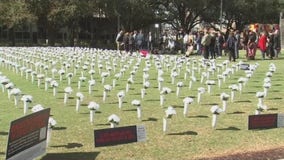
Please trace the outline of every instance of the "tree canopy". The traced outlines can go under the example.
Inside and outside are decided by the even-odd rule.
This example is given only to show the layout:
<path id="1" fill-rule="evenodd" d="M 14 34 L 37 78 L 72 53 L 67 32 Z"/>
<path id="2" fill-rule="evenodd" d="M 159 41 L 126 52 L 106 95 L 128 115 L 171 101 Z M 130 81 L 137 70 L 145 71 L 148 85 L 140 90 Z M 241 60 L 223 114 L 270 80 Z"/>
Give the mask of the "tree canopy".
<path id="1" fill-rule="evenodd" d="M 176 30 L 182 29 L 186 31 L 191 31 L 197 24 L 208 24 L 213 26 L 216 24 L 221 24 L 230 28 L 232 23 L 236 22 L 238 29 L 241 29 L 244 25 L 252 23 L 278 23 L 280 7 L 279 0 L 229 0 L 179 0 L 10 0 L 2 0 L 0 3 L 0 26 L 12 29 L 25 23 L 32 23 L 44 29 L 51 45 L 53 45 L 56 34 L 60 28 L 67 28 L 70 45 L 74 44 L 74 38 L 77 38 L 81 29 L 79 24 L 82 19 L 95 17 L 99 13 L 114 24 L 112 26 L 118 29 L 122 28 L 127 30 L 131 30 L 149 27 L 157 23 L 165 23 L 169 24 Z M 222 9 L 222 18 L 220 18 L 221 2 L 223 2 Z"/>

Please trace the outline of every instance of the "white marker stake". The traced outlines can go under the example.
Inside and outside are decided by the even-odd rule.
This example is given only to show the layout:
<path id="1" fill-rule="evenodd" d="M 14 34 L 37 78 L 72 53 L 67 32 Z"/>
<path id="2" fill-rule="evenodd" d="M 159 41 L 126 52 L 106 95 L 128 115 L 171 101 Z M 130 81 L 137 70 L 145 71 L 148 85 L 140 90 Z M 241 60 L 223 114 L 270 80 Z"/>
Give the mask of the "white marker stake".
<path id="1" fill-rule="evenodd" d="M 160 106 L 163 107 L 164 101 L 164 95 L 160 95 Z"/>
<path id="2" fill-rule="evenodd" d="M 163 118 L 163 130 L 164 134 L 166 134 L 167 128 L 167 119 L 165 118 Z"/>
<path id="3" fill-rule="evenodd" d="M 226 112 L 227 103 L 228 102 L 223 100 L 222 102 L 223 106 L 223 111 Z"/>
<path id="4" fill-rule="evenodd" d="M 90 122 L 93 123 L 94 119 L 94 112 L 95 114 L 94 110 L 90 110 Z"/>
<path id="5" fill-rule="evenodd" d="M 66 93 L 64 93 L 64 105 L 66 105 L 68 97 L 68 94 Z"/>
<path id="6" fill-rule="evenodd" d="M 180 89 L 180 87 L 177 87 L 176 94 L 177 97 L 179 97 Z"/>
<path id="7" fill-rule="evenodd" d="M 107 92 L 105 90 L 103 93 L 103 102 L 105 102 L 107 94 Z"/>
<path id="8" fill-rule="evenodd" d="M 186 117 L 188 113 L 188 108 L 189 104 L 188 103 L 184 103 L 184 112 L 183 110 L 184 117 Z"/>
<path id="9" fill-rule="evenodd" d="M 115 88 L 116 84 L 116 79 L 113 79 L 112 83 L 112 87 Z"/>
<path id="10" fill-rule="evenodd" d="M 56 87 L 53 87 L 53 96 L 56 96 L 57 91 Z"/>
<path id="11" fill-rule="evenodd" d="M 198 98 L 197 101 L 199 105 L 200 103 L 201 97 L 201 93 L 198 93 Z"/>
<path id="12" fill-rule="evenodd" d="M 25 116 L 28 110 L 28 103 L 24 101 L 24 114 Z"/>
<path id="13" fill-rule="evenodd" d="M 14 102 L 15 106 L 18 106 L 18 102 L 19 98 L 18 95 L 14 95 Z"/>
<path id="14" fill-rule="evenodd" d="M 217 114 L 213 114 L 212 119 L 212 128 L 214 128 L 215 129 L 217 121 Z"/>
<path id="15" fill-rule="evenodd" d="M 52 129 L 49 127 L 48 126 L 47 135 L 46 144 L 48 148 L 51 138 L 52 134 Z"/>
<path id="16" fill-rule="evenodd" d="M 118 106 L 120 110 L 122 107 L 123 99 L 122 98 L 118 98 L 119 106 Z"/>
<path id="17" fill-rule="evenodd" d="M 130 91 L 129 90 L 129 84 L 127 82 L 126 87 L 126 92 Z"/>
<path id="18" fill-rule="evenodd" d="M 141 117 L 142 111 L 140 106 L 138 106 L 137 109 L 137 117 L 141 122 Z"/>
<path id="19" fill-rule="evenodd" d="M 231 102 L 234 102 L 234 91 L 231 91 Z"/>
<path id="20" fill-rule="evenodd" d="M 111 124 L 110 122 L 111 128 L 115 128 L 116 126 L 116 124 L 111 122 Z"/>
<path id="21" fill-rule="evenodd" d="M 145 93 L 145 89 L 143 87 L 141 90 L 141 99 L 144 99 Z"/>
<path id="22" fill-rule="evenodd" d="M 79 112 L 80 104 L 80 100 L 78 99 L 76 99 L 76 111 Z"/>

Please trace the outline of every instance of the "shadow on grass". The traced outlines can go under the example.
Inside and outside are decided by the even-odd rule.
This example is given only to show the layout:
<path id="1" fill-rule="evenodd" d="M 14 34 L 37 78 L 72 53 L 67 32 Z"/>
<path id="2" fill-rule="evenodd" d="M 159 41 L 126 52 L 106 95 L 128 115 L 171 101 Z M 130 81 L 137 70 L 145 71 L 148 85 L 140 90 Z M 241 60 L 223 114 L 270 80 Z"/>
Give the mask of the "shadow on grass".
<path id="1" fill-rule="evenodd" d="M 241 100 L 237 101 L 234 102 L 238 103 L 252 103 L 252 101 L 248 100 Z"/>
<path id="2" fill-rule="evenodd" d="M 68 101 L 70 99 L 76 99 L 73 97 L 68 97 Z M 57 99 L 64 99 L 64 97 L 57 97 Z"/>
<path id="3" fill-rule="evenodd" d="M 271 100 L 279 100 L 284 99 L 280 97 L 276 97 L 274 98 L 268 98 Z"/>
<path id="4" fill-rule="evenodd" d="M 236 127 L 231 126 L 226 128 L 216 129 L 217 130 L 228 130 L 235 131 L 239 131 L 240 129 Z"/>
<path id="5" fill-rule="evenodd" d="M 172 107 L 177 108 L 184 108 L 184 106 L 182 105 L 172 105 Z"/>
<path id="6" fill-rule="evenodd" d="M 8 132 L 0 132 L 1 137 L 2 136 L 4 136 L 8 135 Z"/>
<path id="7" fill-rule="evenodd" d="M 0 155 L 5 155 L 5 152 L 0 152 Z"/>
<path id="8" fill-rule="evenodd" d="M 270 92 L 280 92 L 280 90 L 273 90 Z"/>
<path id="9" fill-rule="evenodd" d="M 149 117 L 149 118 L 145 120 L 141 120 L 144 121 L 158 121 L 158 119 L 157 118 Z"/>
<path id="10" fill-rule="evenodd" d="M 218 103 L 207 103 L 205 104 L 201 104 L 204 105 L 210 105 L 208 106 L 218 105 Z"/>
<path id="11" fill-rule="evenodd" d="M 99 124 L 96 124 L 96 126 L 109 126 L 111 124 L 107 123 L 103 123 Z"/>
<path id="12" fill-rule="evenodd" d="M 198 133 L 194 131 L 184 131 L 186 132 L 172 133 L 166 134 L 169 135 L 198 135 Z"/>
<path id="13" fill-rule="evenodd" d="M 132 95 L 141 95 L 141 93 L 131 93 L 133 94 L 129 94 Z M 147 93 L 144 94 L 147 95 Z"/>
<path id="14" fill-rule="evenodd" d="M 148 101 L 160 101 L 160 99 L 147 99 L 149 100 L 145 100 Z"/>
<path id="15" fill-rule="evenodd" d="M 240 111 L 236 111 L 231 113 L 226 113 L 229 114 L 245 114 L 245 112 Z"/>
<path id="16" fill-rule="evenodd" d="M 48 153 L 40 159 L 43 160 L 92 160 L 96 159 L 96 158 L 100 152 L 73 152 L 69 153 Z"/>
<path id="17" fill-rule="evenodd" d="M 256 94 L 256 92 L 243 92 L 244 94 L 248 93 L 246 94 Z"/>
<path id="18" fill-rule="evenodd" d="M 83 113 L 79 113 L 82 114 L 90 114 L 90 112 L 81 112 Z M 99 114 L 103 112 L 100 111 L 96 111 L 95 114 Z"/>
<path id="19" fill-rule="evenodd" d="M 188 118 L 209 118 L 209 116 L 202 115 L 199 115 L 195 116 L 188 116 Z"/>
<path id="20" fill-rule="evenodd" d="M 275 84 L 272 86 L 282 86 L 282 84 Z"/>
<path id="21" fill-rule="evenodd" d="M 126 110 L 122 110 L 125 111 L 137 111 L 137 109 L 128 109 Z"/>
<path id="22" fill-rule="evenodd" d="M 79 143 L 69 143 L 66 145 L 61 145 L 51 146 L 49 147 L 58 148 L 65 148 L 70 149 L 75 148 L 79 148 L 83 146 L 83 144 Z"/>
<path id="23" fill-rule="evenodd" d="M 111 103 L 107 103 L 110 104 L 118 104 L 118 102 L 109 102 Z M 128 102 L 125 101 L 121 104 L 126 104 Z"/>
<path id="24" fill-rule="evenodd" d="M 90 104 L 83 103 L 85 104 L 81 104 L 81 106 L 88 106 Z"/>
<path id="25" fill-rule="evenodd" d="M 270 108 L 266 110 L 269 110 L 274 111 L 279 109 L 277 108 Z"/>
<path id="26" fill-rule="evenodd" d="M 52 130 L 66 130 L 68 128 L 66 127 L 53 127 Z"/>

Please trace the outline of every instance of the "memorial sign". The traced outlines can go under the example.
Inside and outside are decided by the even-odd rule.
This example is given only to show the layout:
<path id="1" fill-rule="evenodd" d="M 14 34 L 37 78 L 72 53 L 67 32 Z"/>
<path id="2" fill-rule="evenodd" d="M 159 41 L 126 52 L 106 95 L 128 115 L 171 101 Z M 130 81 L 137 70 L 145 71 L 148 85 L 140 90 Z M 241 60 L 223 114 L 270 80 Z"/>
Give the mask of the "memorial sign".
<path id="1" fill-rule="evenodd" d="M 250 115 L 248 121 L 248 127 L 249 131 L 251 129 L 262 129 L 277 128 L 277 126 L 278 114 L 264 114 L 260 115 Z"/>
<path id="2" fill-rule="evenodd" d="M 6 157 L 7 160 L 31 160 L 38 157 L 46 152 L 46 145 L 47 133 L 48 121 L 50 114 L 50 108 L 49 108 L 31 114 L 18 119 L 11 122 L 10 127 L 10 129 L 8 139 Z"/>
<path id="3" fill-rule="evenodd" d="M 94 133 L 95 147 L 109 146 L 128 143 L 145 141 L 146 139 L 146 131 L 144 126 L 142 125 L 140 126 L 130 126 L 113 128 L 103 129 L 98 130 L 94 130 Z"/>

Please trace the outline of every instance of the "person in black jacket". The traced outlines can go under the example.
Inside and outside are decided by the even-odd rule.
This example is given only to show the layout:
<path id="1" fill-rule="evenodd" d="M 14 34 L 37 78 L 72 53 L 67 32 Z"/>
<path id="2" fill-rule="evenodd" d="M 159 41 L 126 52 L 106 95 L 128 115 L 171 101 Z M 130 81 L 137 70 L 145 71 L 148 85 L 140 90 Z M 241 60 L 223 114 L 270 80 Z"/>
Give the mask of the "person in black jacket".
<path id="1" fill-rule="evenodd" d="M 236 38 L 234 36 L 234 32 L 230 32 L 227 40 L 227 45 L 229 53 L 229 61 L 234 61 L 234 63 L 236 58 L 235 55 L 235 44 Z"/>

